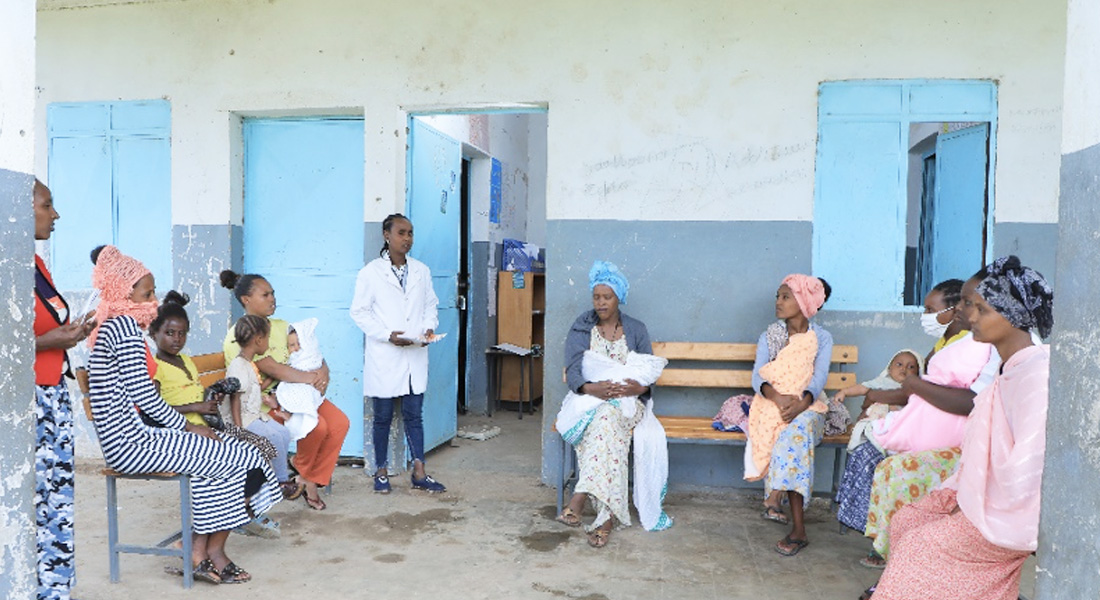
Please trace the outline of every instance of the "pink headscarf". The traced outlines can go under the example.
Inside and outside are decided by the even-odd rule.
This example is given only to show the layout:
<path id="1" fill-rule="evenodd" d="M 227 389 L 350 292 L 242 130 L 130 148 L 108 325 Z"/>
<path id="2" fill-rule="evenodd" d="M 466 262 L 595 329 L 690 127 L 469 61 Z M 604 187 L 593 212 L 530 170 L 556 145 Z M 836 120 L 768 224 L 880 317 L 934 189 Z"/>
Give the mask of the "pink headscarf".
<path id="1" fill-rule="evenodd" d="M 814 316 L 825 302 L 824 286 L 818 278 L 802 274 L 790 274 L 782 281 L 793 293 L 803 315 L 808 319 Z"/>
<path id="2" fill-rule="evenodd" d="M 141 328 L 146 329 L 156 316 L 158 304 L 156 301 L 136 303 L 130 300 L 130 296 L 137 282 L 151 273 L 141 262 L 120 252 L 115 246 L 107 245 L 100 251 L 93 269 L 92 278 L 93 286 L 100 291 L 101 299 L 96 311 L 96 317 L 100 325 L 115 316 L 126 315 L 133 317 Z M 89 347 L 93 347 L 99 330 L 99 324 L 87 338 Z"/>

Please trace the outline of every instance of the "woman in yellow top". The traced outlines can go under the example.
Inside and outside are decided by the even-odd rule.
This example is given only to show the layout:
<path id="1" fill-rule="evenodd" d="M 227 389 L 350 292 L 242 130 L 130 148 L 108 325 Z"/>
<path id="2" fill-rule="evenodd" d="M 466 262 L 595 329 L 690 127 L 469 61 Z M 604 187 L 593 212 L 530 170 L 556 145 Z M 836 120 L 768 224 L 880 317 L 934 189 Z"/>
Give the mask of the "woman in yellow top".
<path id="1" fill-rule="evenodd" d="M 269 282 L 260 275 L 250 274 L 240 275 L 228 269 L 220 273 L 221 286 L 231 290 L 248 315 L 255 315 L 268 320 L 270 327 L 267 352 L 254 355 L 253 361 L 262 376 L 261 386 L 265 392 L 272 390 L 279 381 L 311 384 L 324 395 L 329 383 L 329 370 L 327 364 L 314 371 L 301 371 L 286 364 L 290 353 L 288 347 L 288 323 L 284 320 L 271 318 L 276 308 L 275 293 Z M 319 495 L 318 487 L 329 485 L 343 442 L 350 425 L 347 415 L 326 398 L 318 408 L 318 423 L 305 437 L 297 441 L 297 452 L 293 460 L 293 466 L 298 472 L 298 483 L 304 484 L 306 503 L 315 510 L 323 510 L 327 507 Z M 234 328 L 229 328 L 223 347 L 227 367 L 240 353 L 240 346 L 236 343 Z M 263 409 L 266 413 L 270 409 L 264 405 Z"/>
<path id="2" fill-rule="evenodd" d="M 173 290 L 168 292 L 158 310 L 156 318 L 150 324 L 149 331 L 157 346 L 155 360 L 157 367 L 154 377 L 154 385 L 166 403 L 182 414 L 189 422 L 199 426 L 208 426 L 202 415 L 206 414 L 215 415 L 219 413 L 218 406 L 223 398 L 204 399 L 204 388 L 199 380 L 198 369 L 189 355 L 182 353 L 189 331 L 189 319 L 184 307 L 189 301 L 188 297 Z M 277 457 L 276 447 L 263 437 L 227 422 L 221 434 L 241 440 L 255 446 L 268 461 L 274 461 Z M 282 455 L 282 481 L 286 481 L 286 451 Z M 280 471 L 276 463 L 273 467 L 277 475 Z"/>

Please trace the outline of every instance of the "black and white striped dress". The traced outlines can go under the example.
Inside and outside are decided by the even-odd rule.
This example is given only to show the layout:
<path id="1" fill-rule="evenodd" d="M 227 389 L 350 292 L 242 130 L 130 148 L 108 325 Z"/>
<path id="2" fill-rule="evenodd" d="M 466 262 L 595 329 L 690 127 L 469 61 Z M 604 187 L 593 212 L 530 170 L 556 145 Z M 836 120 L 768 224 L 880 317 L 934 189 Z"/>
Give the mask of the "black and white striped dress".
<path id="1" fill-rule="evenodd" d="M 254 447 L 234 439 L 216 441 L 184 430 L 186 418 L 163 401 L 156 391 L 148 371 L 143 333 L 131 316 L 120 316 L 108 320 L 100 328 L 89 364 L 90 401 L 95 427 L 106 462 L 112 468 L 124 473 L 171 471 L 192 474 L 192 500 L 195 533 L 204 534 L 231 529 L 250 521 L 243 498 L 247 472 L 253 469 L 262 469 L 265 480 L 259 491 L 251 497 L 250 505 L 255 514 L 262 514 L 282 498 L 272 467 Z M 145 426 L 134 406 L 165 427 L 161 428 Z"/>

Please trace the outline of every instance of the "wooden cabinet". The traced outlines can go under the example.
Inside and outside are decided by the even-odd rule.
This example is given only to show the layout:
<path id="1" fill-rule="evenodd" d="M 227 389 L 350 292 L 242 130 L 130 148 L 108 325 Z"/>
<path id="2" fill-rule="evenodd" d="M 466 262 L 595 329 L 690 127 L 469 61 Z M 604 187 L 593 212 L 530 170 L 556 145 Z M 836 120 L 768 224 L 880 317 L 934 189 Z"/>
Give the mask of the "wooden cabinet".
<path id="1" fill-rule="evenodd" d="M 497 307 L 497 344 L 508 343 L 524 348 L 545 347 L 545 275 L 541 273 L 502 271 L 498 273 Z M 519 401 L 520 397 L 520 359 L 515 356 L 503 356 L 500 395 L 501 400 Z M 542 357 L 536 357 L 533 361 L 530 389 L 535 390 L 530 398 L 536 399 L 542 396 L 543 370 Z"/>

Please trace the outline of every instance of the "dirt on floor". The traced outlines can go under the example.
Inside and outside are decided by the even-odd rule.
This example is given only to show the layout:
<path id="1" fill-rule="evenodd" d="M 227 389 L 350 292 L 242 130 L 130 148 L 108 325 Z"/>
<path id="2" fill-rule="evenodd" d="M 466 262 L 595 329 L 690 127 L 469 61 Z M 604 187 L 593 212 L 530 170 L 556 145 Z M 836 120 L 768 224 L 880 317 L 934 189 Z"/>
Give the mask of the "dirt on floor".
<path id="1" fill-rule="evenodd" d="M 226 547 L 230 557 L 254 576 L 250 583 L 218 586 L 197 582 L 192 590 L 182 590 L 180 577 L 165 573 L 165 566 L 179 566 L 177 559 L 125 554 L 121 558 L 121 582 L 109 583 L 104 480 L 100 473 L 102 461 L 79 459 L 77 473 L 77 584 L 73 598 L 88 600 L 127 598 L 193 598 L 204 594 L 225 598 L 423 598 L 609 600 L 644 598 L 787 598 L 854 599 L 881 574 L 858 565 L 870 542 L 856 533 L 841 534 L 828 502 L 814 500 L 806 514 L 811 544 L 794 558 L 781 557 L 773 548 L 788 530 L 761 518 L 758 494 L 718 489 L 672 490 L 665 506 L 676 522 L 668 531 L 649 533 L 636 525 L 614 532 L 606 549 L 589 548 L 583 530 L 555 523 L 555 491 L 539 483 L 541 414 L 519 420 L 506 411 L 494 417 L 460 417 L 459 426 L 471 431 L 500 426 L 501 434 L 484 441 L 459 439 L 428 454 L 428 471 L 449 488 L 437 496 L 410 490 L 407 475 L 392 477 L 393 493 L 377 496 L 362 468 L 339 466 L 325 511 L 312 511 L 302 500 L 280 503 L 268 514 L 280 522 L 281 538 L 271 540 L 232 534 Z M 119 486 L 120 539 L 125 543 L 153 543 L 179 528 L 178 487 L 162 482 L 122 481 Z M 1023 591 L 1031 596 L 1033 564 L 1029 562 Z"/>

